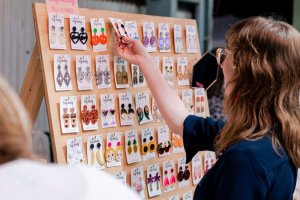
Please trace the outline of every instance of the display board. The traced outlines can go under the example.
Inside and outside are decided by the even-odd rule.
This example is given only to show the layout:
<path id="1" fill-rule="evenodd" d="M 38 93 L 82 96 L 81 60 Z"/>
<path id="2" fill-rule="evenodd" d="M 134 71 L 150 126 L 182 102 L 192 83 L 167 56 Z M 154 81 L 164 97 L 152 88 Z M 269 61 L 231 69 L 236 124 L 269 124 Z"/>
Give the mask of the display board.
<path id="1" fill-rule="evenodd" d="M 194 187 L 199 181 L 207 169 L 215 160 L 214 155 L 207 153 L 198 155 L 193 159 L 194 167 L 191 163 L 185 166 L 185 154 L 182 150 L 182 139 L 172 133 L 161 118 L 152 98 L 151 93 L 138 66 L 132 65 L 117 57 L 114 52 L 114 32 L 119 31 L 141 41 L 157 61 L 155 66 L 160 68 L 165 79 L 178 94 L 192 114 L 209 116 L 206 94 L 204 90 L 194 89 L 189 86 L 192 66 L 201 58 L 196 21 L 194 20 L 124 13 L 101 10 L 79 9 L 79 15 L 68 18 L 63 18 L 62 28 L 55 32 L 55 26 L 51 26 L 45 4 L 33 3 L 33 15 L 37 40 L 20 95 L 34 122 L 44 93 L 46 104 L 54 158 L 56 163 L 82 164 L 94 167 L 115 175 L 120 181 L 124 181 L 146 199 L 188 199 L 193 195 Z M 131 21 L 135 21 L 137 33 L 129 32 Z M 122 29 L 124 24 L 116 19 L 121 19 L 130 26 L 126 29 Z M 53 47 L 57 43 L 56 38 L 64 45 Z M 85 21 L 78 27 L 81 16 Z M 181 38 L 182 46 L 175 45 L 175 41 L 180 43 Z M 91 28 L 91 23 L 97 26 Z M 187 29 L 191 29 L 192 36 Z"/>

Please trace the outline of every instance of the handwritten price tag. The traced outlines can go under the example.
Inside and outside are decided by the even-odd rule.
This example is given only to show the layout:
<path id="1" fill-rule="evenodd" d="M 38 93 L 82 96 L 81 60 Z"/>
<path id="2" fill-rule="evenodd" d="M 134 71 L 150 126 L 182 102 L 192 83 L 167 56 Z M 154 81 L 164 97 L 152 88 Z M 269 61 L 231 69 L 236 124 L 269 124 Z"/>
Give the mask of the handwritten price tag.
<path id="1" fill-rule="evenodd" d="M 68 18 L 70 17 L 68 16 L 72 14 L 75 15 L 79 15 L 78 4 L 77 0 L 46 0 L 47 9 L 48 13 L 58 13 L 66 15 L 64 16 Z"/>

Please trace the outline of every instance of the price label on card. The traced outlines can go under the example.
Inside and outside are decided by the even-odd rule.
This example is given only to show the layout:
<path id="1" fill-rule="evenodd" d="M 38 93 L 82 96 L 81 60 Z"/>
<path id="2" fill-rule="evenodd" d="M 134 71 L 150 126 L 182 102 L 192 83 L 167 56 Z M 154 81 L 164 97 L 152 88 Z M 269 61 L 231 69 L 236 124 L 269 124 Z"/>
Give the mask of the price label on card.
<path id="1" fill-rule="evenodd" d="M 47 9 L 48 13 L 56 13 L 63 14 L 67 17 L 69 17 L 69 15 L 76 14 L 80 13 L 79 12 L 78 8 L 78 4 L 77 0 L 46 0 Z"/>

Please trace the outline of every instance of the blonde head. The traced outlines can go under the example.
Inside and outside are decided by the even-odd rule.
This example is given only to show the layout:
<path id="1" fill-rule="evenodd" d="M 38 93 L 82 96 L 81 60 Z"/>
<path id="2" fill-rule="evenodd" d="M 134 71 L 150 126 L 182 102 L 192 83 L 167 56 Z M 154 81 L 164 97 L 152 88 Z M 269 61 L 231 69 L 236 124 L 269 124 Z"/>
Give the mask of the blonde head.
<path id="1" fill-rule="evenodd" d="M 20 158 L 31 158 L 33 157 L 31 141 L 31 127 L 32 129 L 31 121 L 23 105 L 18 96 L 0 75 L 0 164 L 1 164 Z"/>
<path id="2" fill-rule="evenodd" d="M 227 33 L 226 37 L 228 50 L 235 66 L 235 73 L 233 78 L 229 83 L 232 89 L 225 94 L 225 111 L 228 118 L 228 122 L 223 129 L 217 141 L 216 146 L 219 153 L 232 144 L 244 139 L 253 140 L 258 139 L 268 134 L 272 137 L 273 146 L 277 152 L 279 146 L 282 146 L 296 166 L 300 168 L 300 114 L 299 103 L 300 81 L 300 35 L 297 30 L 287 23 L 270 18 L 257 17 L 253 17 L 241 21 L 231 27 Z"/>

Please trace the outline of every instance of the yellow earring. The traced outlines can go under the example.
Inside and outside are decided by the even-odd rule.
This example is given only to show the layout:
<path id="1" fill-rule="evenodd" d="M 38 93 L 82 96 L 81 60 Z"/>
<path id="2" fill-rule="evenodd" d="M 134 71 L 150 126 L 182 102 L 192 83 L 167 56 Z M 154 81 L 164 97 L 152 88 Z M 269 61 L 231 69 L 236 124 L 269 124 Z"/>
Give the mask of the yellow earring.
<path id="1" fill-rule="evenodd" d="M 106 148 L 106 161 L 109 163 L 111 163 L 114 156 L 114 152 L 116 151 L 112 148 L 112 145 L 110 141 L 108 144 L 107 150 Z"/>
<path id="2" fill-rule="evenodd" d="M 153 153 L 156 147 L 156 146 L 153 140 L 153 136 L 150 136 L 150 140 L 148 144 L 148 149 L 150 153 Z"/>
<path id="3" fill-rule="evenodd" d="M 122 160 L 123 156 L 123 151 L 121 146 L 121 142 L 119 140 L 117 143 L 117 146 L 115 150 L 114 149 L 115 155 L 115 160 L 118 161 L 118 162 Z"/>
<path id="4" fill-rule="evenodd" d="M 148 151 L 148 146 L 146 142 L 146 138 L 143 138 L 143 142 L 141 151 L 142 153 L 142 155 L 146 155 Z"/>

